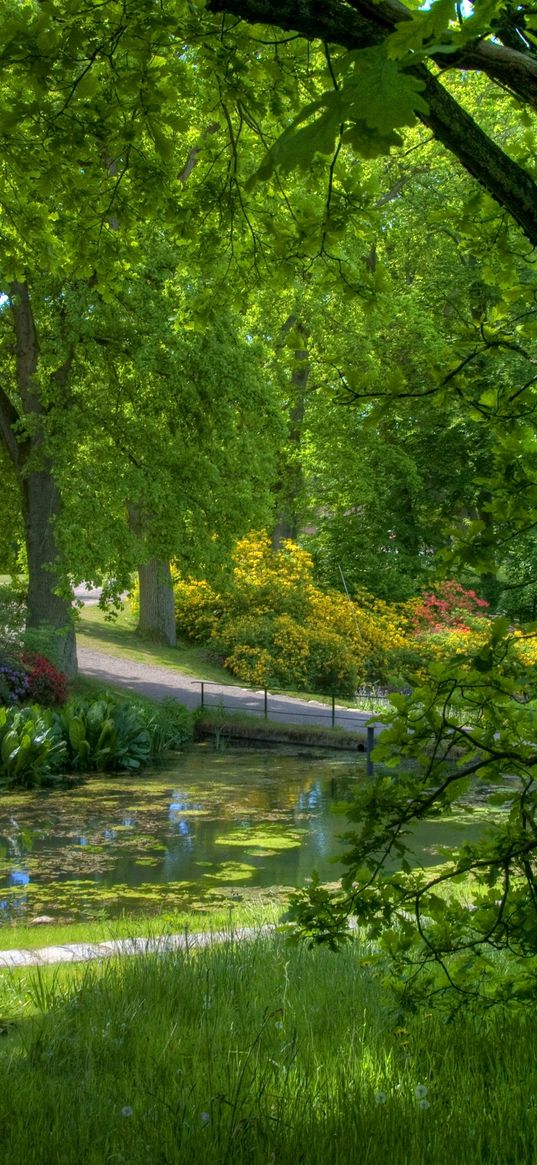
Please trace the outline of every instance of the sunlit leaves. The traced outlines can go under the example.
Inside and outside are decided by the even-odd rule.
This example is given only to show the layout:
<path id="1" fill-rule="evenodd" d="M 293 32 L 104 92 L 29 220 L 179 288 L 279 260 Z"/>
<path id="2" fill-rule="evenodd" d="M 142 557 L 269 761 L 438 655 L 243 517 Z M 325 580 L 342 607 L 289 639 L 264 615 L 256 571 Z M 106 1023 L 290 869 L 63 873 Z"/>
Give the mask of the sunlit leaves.
<path id="1" fill-rule="evenodd" d="M 287 172 L 297 167 L 307 170 L 316 154 L 332 156 L 339 137 L 363 157 L 372 158 L 387 154 L 403 140 L 396 131 L 400 127 L 414 125 L 417 111 L 426 112 L 428 107 L 421 95 L 423 83 L 412 75 L 401 71 L 395 61 L 387 59 L 381 48 L 347 53 L 336 61 L 334 71 L 342 82 L 306 105 L 269 150 L 265 159 L 250 182 L 251 187 L 256 180 L 265 180 L 276 170 Z"/>

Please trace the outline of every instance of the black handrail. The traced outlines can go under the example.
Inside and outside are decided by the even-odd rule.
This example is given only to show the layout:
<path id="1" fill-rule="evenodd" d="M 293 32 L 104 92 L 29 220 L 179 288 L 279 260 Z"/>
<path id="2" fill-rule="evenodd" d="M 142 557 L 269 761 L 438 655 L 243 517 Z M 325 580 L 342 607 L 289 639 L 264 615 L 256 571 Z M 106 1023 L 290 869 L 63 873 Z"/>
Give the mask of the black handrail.
<path id="1" fill-rule="evenodd" d="M 205 689 L 212 686 L 219 688 L 237 688 L 237 685 L 222 683 L 220 681 L 192 680 L 191 684 L 200 686 L 200 709 L 221 707 L 223 711 L 233 711 L 230 706 L 223 703 L 215 704 L 206 704 Z M 263 717 L 267 721 L 269 710 L 269 695 L 275 695 L 279 692 L 286 693 L 286 689 L 272 688 L 255 688 L 241 685 L 241 690 L 263 695 Z M 367 741 L 366 749 L 367 759 L 367 775 L 373 775 L 373 768 L 372 753 L 375 741 L 375 730 L 374 725 L 366 725 Z M 319 715 L 318 711 L 308 712 L 303 707 L 297 712 L 287 708 L 283 711 L 273 708 L 273 715 L 295 716 L 315 718 Z M 336 728 L 336 698 L 335 694 L 329 694 L 331 702 L 330 724 L 331 728 Z M 248 712 L 252 714 L 262 714 L 256 709 L 249 708 Z"/>

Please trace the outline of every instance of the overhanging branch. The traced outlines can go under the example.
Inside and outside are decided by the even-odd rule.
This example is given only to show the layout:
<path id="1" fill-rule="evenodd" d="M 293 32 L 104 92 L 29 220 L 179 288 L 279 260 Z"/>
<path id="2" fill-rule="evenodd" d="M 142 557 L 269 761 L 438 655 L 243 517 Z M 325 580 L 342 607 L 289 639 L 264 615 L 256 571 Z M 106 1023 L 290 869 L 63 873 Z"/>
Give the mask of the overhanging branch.
<path id="1" fill-rule="evenodd" d="M 422 81 L 429 112 L 418 117 L 461 164 L 516 221 L 532 244 L 537 245 L 537 185 L 526 171 L 498 146 L 444 88 L 423 63 L 407 70 Z M 249 0 L 209 0 L 208 9 L 214 12 L 227 12 L 252 23 L 275 26 L 286 31 L 298 31 L 304 38 L 339 45 L 349 50 L 368 48 L 382 43 L 398 22 L 410 17 L 408 10 L 397 0 L 382 0 L 379 5 L 368 4 L 367 0 L 352 0 L 352 7 L 337 0 Z M 504 46 L 483 41 L 473 43 L 456 54 L 441 58 L 442 67 L 480 70 L 503 89 L 507 88 L 532 108 L 537 108 L 537 63 L 533 57 Z"/>

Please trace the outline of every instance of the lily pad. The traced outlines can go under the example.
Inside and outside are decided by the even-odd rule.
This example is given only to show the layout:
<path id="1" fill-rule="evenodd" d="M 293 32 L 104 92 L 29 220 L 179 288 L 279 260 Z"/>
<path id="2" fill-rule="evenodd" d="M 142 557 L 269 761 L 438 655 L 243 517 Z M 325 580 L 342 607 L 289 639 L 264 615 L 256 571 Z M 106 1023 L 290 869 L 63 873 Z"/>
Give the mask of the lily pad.
<path id="1" fill-rule="evenodd" d="M 204 877 L 218 882 L 225 883 L 243 881 L 249 880 L 255 872 L 256 867 L 246 863 L 234 862 L 222 863 L 215 873 L 205 873 Z"/>
<path id="2" fill-rule="evenodd" d="M 260 851 L 280 851 L 299 847 L 302 843 L 304 831 L 273 831 L 260 828 L 258 829 L 248 827 L 241 830 L 236 830 L 229 833 L 215 838 L 215 844 L 238 847 L 242 848 L 250 853 L 255 850 Z"/>

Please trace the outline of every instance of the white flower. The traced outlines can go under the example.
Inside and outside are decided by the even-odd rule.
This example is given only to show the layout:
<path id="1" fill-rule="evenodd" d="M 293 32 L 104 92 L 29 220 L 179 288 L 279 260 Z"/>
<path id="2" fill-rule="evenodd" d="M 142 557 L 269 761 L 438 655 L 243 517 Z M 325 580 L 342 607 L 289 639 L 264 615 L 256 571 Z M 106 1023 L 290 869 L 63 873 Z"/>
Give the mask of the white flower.
<path id="1" fill-rule="evenodd" d="M 383 1091 L 377 1091 L 375 1094 L 375 1103 L 378 1105 L 382 1105 L 386 1103 L 387 1097 L 386 1093 Z"/>
<path id="2" fill-rule="evenodd" d="M 429 1101 L 425 1098 L 420 1098 L 418 1101 L 418 1107 L 422 1110 L 429 1109 L 430 1105 Z"/>
<path id="3" fill-rule="evenodd" d="M 210 1116 L 209 1112 L 202 1112 L 201 1115 L 200 1119 L 202 1124 L 206 1124 L 210 1122 Z"/>
<path id="4" fill-rule="evenodd" d="M 417 1099 L 424 1099 L 428 1094 L 428 1088 L 422 1084 L 418 1084 L 415 1088 L 415 1095 Z"/>
<path id="5" fill-rule="evenodd" d="M 121 1111 L 122 1116 L 124 1117 L 128 1117 L 132 1116 L 133 1112 L 133 1111 L 132 1107 L 128 1106 L 124 1106 Z"/>

